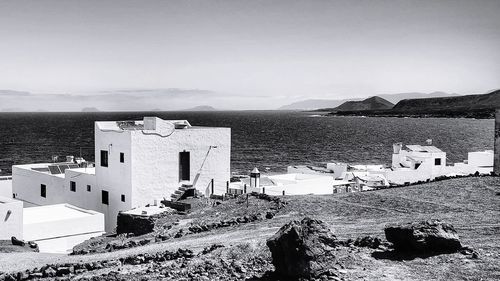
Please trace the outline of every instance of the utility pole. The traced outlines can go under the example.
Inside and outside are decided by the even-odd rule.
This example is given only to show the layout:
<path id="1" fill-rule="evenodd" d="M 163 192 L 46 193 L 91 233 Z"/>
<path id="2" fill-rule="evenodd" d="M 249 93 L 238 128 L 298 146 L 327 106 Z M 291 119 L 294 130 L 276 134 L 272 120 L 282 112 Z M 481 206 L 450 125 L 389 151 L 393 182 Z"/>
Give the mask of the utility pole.
<path id="1" fill-rule="evenodd" d="M 496 109 L 495 112 L 495 121 L 494 142 L 494 167 L 493 171 L 494 175 L 499 176 L 500 176 L 500 109 Z"/>

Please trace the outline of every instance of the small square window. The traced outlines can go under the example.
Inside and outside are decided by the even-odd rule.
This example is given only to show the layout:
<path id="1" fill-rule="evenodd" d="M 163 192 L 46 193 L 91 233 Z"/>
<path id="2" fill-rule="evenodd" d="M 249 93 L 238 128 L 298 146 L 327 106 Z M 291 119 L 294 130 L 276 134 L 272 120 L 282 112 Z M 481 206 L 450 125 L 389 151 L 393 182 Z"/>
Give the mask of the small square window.
<path id="1" fill-rule="evenodd" d="M 46 186 L 45 184 L 41 184 L 40 189 L 40 193 L 41 197 L 46 198 Z"/>
<path id="2" fill-rule="evenodd" d="M 108 167 L 108 151 L 104 150 L 101 150 L 100 153 L 100 162 L 102 167 Z"/>
<path id="3" fill-rule="evenodd" d="M 437 166 L 441 165 L 441 158 L 435 158 L 435 165 Z"/>
<path id="4" fill-rule="evenodd" d="M 91 192 L 91 185 L 87 185 L 87 191 L 90 192 Z"/>
<path id="5" fill-rule="evenodd" d="M 125 202 L 125 196 L 123 193 L 121 196 L 121 201 L 124 202 Z"/>
<path id="6" fill-rule="evenodd" d="M 72 181 L 70 181 L 70 191 L 75 192 L 76 192 L 76 182 Z"/>
<path id="7" fill-rule="evenodd" d="M 109 195 L 108 191 L 102 190 L 102 204 L 109 205 Z"/>
<path id="8" fill-rule="evenodd" d="M 124 154 L 122 151 L 120 154 L 120 162 L 123 163 L 124 163 Z"/>

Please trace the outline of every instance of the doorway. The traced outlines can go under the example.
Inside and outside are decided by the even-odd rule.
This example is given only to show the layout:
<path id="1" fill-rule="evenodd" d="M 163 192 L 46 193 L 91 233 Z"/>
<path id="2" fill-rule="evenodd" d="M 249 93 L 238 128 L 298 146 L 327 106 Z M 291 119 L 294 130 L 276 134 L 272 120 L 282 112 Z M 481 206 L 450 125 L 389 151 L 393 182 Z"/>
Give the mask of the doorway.
<path id="1" fill-rule="evenodd" d="M 184 151 L 179 153 L 179 181 L 189 181 L 190 179 L 190 152 Z"/>

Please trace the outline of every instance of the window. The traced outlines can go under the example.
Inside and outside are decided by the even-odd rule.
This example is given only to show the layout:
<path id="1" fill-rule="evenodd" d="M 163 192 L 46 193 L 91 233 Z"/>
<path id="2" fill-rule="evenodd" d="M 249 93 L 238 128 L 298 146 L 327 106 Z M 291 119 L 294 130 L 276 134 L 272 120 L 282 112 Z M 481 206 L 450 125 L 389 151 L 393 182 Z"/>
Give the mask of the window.
<path id="1" fill-rule="evenodd" d="M 91 192 L 91 185 L 87 185 L 87 191 L 90 192 Z"/>
<path id="2" fill-rule="evenodd" d="M 108 191 L 102 190 L 102 204 L 109 205 L 109 195 Z"/>
<path id="3" fill-rule="evenodd" d="M 41 184 L 40 189 L 40 193 L 41 197 L 46 198 L 46 186 L 45 184 Z"/>
<path id="4" fill-rule="evenodd" d="M 125 196 L 123 193 L 121 196 L 121 201 L 124 202 L 125 202 Z"/>
<path id="5" fill-rule="evenodd" d="M 441 165 L 441 158 L 435 158 L 435 165 L 437 166 Z"/>
<path id="6" fill-rule="evenodd" d="M 120 163 L 124 163 L 124 154 L 122 151 L 120 154 Z"/>
<path id="7" fill-rule="evenodd" d="M 100 155 L 101 166 L 104 167 L 108 167 L 108 151 L 104 150 L 101 150 Z"/>
<path id="8" fill-rule="evenodd" d="M 190 152 L 189 152 L 184 151 L 179 153 L 179 181 L 190 180 Z"/>
<path id="9" fill-rule="evenodd" d="M 75 192 L 76 192 L 76 182 L 72 181 L 70 181 L 70 191 Z"/>

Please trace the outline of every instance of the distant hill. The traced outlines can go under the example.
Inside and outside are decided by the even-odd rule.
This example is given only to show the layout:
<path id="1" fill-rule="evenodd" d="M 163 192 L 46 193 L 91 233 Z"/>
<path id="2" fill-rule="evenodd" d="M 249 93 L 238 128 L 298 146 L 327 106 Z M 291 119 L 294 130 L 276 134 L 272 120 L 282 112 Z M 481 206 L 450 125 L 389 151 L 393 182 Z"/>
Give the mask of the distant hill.
<path id="1" fill-rule="evenodd" d="M 83 107 L 81 111 L 84 112 L 99 112 L 100 110 L 94 107 L 85 107 L 84 109 Z"/>
<path id="2" fill-rule="evenodd" d="M 496 90 L 485 94 L 467 95 L 459 96 L 434 98 L 416 99 L 406 99 L 399 102 L 391 109 L 384 109 L 365 111 L 361 112 L 357 110 L 336 111 L 332 110 L 332 114 L 341 115 L 354 115 L 377 116 L 417 117 L 458 117 L 481 118 L 493 118 L 495 113 L 495 109 L 500 107 L 500 90 Z"/>
<path id="3" fill-rule="evenodd" d="M 216 109 L 214 107 L 206 105 L 200 105 L 202 106 L 198 106 L 191 108 L 183 110 L 184 111 L 216 111 Z"/>
<path id="4" fill-rule="evenodd" d="M 406 99 L 399 102 L 393 108 L 394 111 L 414 112 L 430 112 L 440 110 L 454 110 L 452 111 L 466 110 L 485 109 L 500 108 L 500 89 L 486 94 L 472 95 L 468 95 L 453 97 L 430 98 L 422 99 Z"/>
<path id="5" fill-rule="evenodd" d="M 321 108 L 334 108 L 349 100 L 345 99 L 340 100 L 318 99 L 308 99 L 310 100 L 305 100 L 293 103 L 280 107 L 279 110 L 315 110 Z M 363 100 L 361 99 L 350 99 L 353 100 Z"/>
<path id="6" fill-rule="evenodd" d="M 377 110 L 385 110 L 393 108 L 394 104 L 378 96 L 376 96 L 360 101 L 348 101 L 333 109 L 333 111 L 356 111 Z"/>
<path id="7" fill-rule="evenodd" d="M 339 100 L 331 99 L 310 99 L 296 102 L 280 107 L 279 110 L 313 110 L 329 108 L 334 108 L 338 106 L 347 101 L 360 101 L 364 98 L 355 98 L 353 99 L 343 99 Z M 398 103 L 400 100 L 407 99 L 425 98 L 434 97 L 438 97 L 459 96 L 456 94 L 452 94 L 441 92 L 435 92 L 427 94 L 425 93 L 412 92 L 412 93 L 383 94 L 382 95 L 376 95 L 394 104 Z"/>

